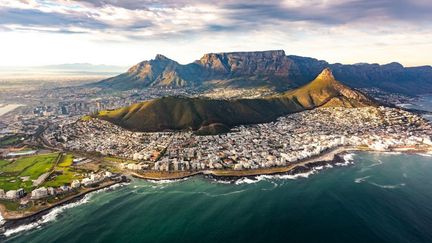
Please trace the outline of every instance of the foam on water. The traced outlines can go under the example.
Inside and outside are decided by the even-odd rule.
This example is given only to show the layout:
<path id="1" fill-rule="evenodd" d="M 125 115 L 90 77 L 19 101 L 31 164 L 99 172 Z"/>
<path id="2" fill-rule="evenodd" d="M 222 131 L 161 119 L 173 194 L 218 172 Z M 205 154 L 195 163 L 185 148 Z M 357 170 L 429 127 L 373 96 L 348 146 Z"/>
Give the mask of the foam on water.
<path id="1" fill-rule="evenodd" d="M 383 164 L 382 160 L 378 159 L 377 162 L 378 163 L 374 163 L 366 167 L 367 168 L 369 168 L 377 166 Z"/>
<path id="2" fill-rule="evenodd" d="M 369 184 L 385 189 L 396 189 L 402 187 L 406 185 L 407 184 L 403 183 L 392 185 L 383 185 L 371 182 L 369 182 Z"/>
<path id="3" fill-rule="evenodd" d="M 294 180 L 300 178 L 307 178 L 311 175 L 312 175 L 325 168 L 333 168 L 333 164 L 327 164 L 323 166 L 318 166 L 311 169 L 310 171 L 302 173 L 298 173 L 293 175 L 286 174 L 266 175 L 261 175 L 251 178 L 243 178 L 239 179 L 234 182 L 236 185 L 247 184 L 251 184 L 259 182 L 263 180 L 284 179 Z M 345 162 L 339 163 L 335 163 L 335 166 L 347 166 L 351 164 L 353 164 L 355 154 L 353 153 L 348 153 L 343 156 L 343 158 Z"/>
<path id="4" fill-rule="evenodd" d="M 165 180 L 147 180 L 147 181 L 152 183 L 155 184 L 169 184 L 177 182 L 185 181 L 189 179 L 188 177 L 186 178 L 179 179 Z"/>
<path id="5" fill-rule="evenodd" d="M 403 153 L 401 152 L 382 152 L 380 153 L 391 155 L 400 155 Z"/>
<path id="6" fill-rule="evenodd" d="M 5 222 L 5 221 L 1 214 L 0 215 L 0 226 L 2 226 Z"/>
<path id="7" fill-rule="evenodd" d="M 367 181 L 365 180 L 371 176 L 366 176 L 364 177 L 357 178 L 353 181 L 356 183 L 361 183 Z"/>
<path id="8" fill-rule="evenodd" d="M 15 228 L 7 229 L 3 234 L 8 237 L 17 233 L 33 229 L 38 228 L 45 224 L 56 220 L 59 214 L 63 212 L 64 210 L 72 208 L 89 202 L 92 196 L 100 192 L 116 189 L 117 188 L 128 184 L 130 183 L 120 183 L 104 188 L 87 194 L 83 196 L 83 198 L 75 202 L 66 204 L 62 206 L 52 208 L 48 213 L 44 215 L 38 220 L 29 224 L 21 225 Z M 4 219 L 0 216 L 3 223 L 0 225 L 4 225 Z"/>
<path id="9" fill-rule="evenodd" d="M 428 153 L 418 153 L 416 154 L 424 157 L 432 157 L 432 154 Z"/>
<path id="10" fill-rule="evenodd" d="M 343 158 L 345 162 L 337 163 L 334 164 L 337 166 L 347 166 L 351 164 L 353 164 L 354 159 L 354 155 L 356 154 L 352 153 L 348 153 L 343 156 Z"/>
<path id="11" fill-rule="evenodd" d="M 319 166 L 315 167 L 316 170 L 320 170 L 324 169 L 324 166 Z"/>
<path id="12" fill-rule="evenodd" d="M 318 171 L 315 168 L 310 171 L 302 173 L 295 174 L 293 175 L 283 174 L 277 175 L 279 174 L 273 175 L 261 175 L 251 178 L 243 178 L 239 179 L 234 182 L 236 185 L 247 184 L 252 184 L 257 183 L 264 180 L 272 180 L 276 179 L 287 180 L 285 179 L 294 180 L 300 178 L 307 178 L 311 175 L 316 173 Z"/>
<path id="13" fill-rule="evenodd" d="M 19 226 L 18 227 L 6 230 L 4 233 L 5 236 L 8 237 L 12 235 L 23 231 L 27 231 L 36 228 L 40 227 L 42 225 L 52 221 L 56 220 L 57 216 L 66 209 L 72 208 L 86 203 L 88 202 L 90 198 L 90 194 L 86 194 L 81 200 L 58 207 L 54 208 L 47 214 L 42 216 L 38 221 L 31 223 Z"/>

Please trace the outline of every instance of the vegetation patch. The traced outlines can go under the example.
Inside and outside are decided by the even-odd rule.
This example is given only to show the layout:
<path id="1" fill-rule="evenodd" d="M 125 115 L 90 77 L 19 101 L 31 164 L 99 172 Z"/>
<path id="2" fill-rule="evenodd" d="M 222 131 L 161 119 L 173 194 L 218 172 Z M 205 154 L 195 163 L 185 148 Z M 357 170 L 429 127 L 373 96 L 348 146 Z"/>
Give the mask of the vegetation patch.
<path id="1" fill-rule="evenodd" d="M 0 167 L 2 167 L 10 163 L 10 161 L 4 160 L 0 160 Z"/>
<path id="2" fill-rule="evenodd" d="M 1 140 L 0 142 L 0 146 L 7 146 L 15 144 L 19 142 L 20 142 L 23 137 L 21 136 L 11 136 Z"/>
<path id="3" fill-rule="evenodd" d="M 71 154 L 65 154 L 67 155 L 63 155 L 58 165 L 60 167 L 68 167 L 72 165 L 73 163 L 73 155 Z"/>
<path id="4" fill-rule="evenodd" d="M 63 154 L 59 161 L 59 162 L 55 170 L 51 175 L 46 182 L 43 183 L 43 186 L 48 187 L 58 187 L 69 184 L 74 180 L 78 179 L 82 179 L 81 173 L 77 171 L 74 167 L 71 167 L 73 163 L 73 155 L 71 154 Z"/>
<path id="5" fill-rule="evenodd" d="M 0 188 L 6 191 L 10 190 L 14 190 L 22 188 L 28 192 L 32 190 L 33 186 L 32 180 L 36 179 L 41 175 L 47 172 L 51 171 L 56 162 L 59 155 L 58 153 L 48 153 L 50 154 L 45 154 L 30 156 L 23 157 L 11 162 L 5 161 L 0 161 L 1 170 L 0 179 Z"/>

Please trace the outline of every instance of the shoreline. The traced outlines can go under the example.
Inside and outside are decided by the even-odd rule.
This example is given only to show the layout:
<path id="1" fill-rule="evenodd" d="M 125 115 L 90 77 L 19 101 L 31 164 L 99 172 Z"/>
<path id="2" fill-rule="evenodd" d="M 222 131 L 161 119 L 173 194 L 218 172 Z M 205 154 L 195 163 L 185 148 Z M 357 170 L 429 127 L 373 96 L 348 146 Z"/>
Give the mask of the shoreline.
<path id="1" fill-rule="evenodd" d="M 429 146 L 424 148 L 408 147 L 398 147 L 385 150 L 376 150 L 369 148 L 347 146 L 343 146 L 325 152 L 319 155 L 296 162 L 285 166 L 265 168 L 242 170 L 208 170 L 188 172 L 189 171 L 170 172 L 152 171 L 148 171 L 141 173 L 132 172 L 131 175 L 136 178 L 147 180 L 161 181 L 164 180 L 177 180 L 199 175 L 209 176 L 214 178 L 223 179 L 247 177 L 253 177 L 261 175 L 266 175 L 283 174 L 298 170 L 302 167 L 308 168 L 310 164 L 318 166 L 322 164 L 332 164 L 341 162 L 340 157 L 345 153 L 361 151 L 369 152 L 386 153 L 402 152 L 403 153 L 426 153 L 432 151 L 432 147 Z"/>
<path id="2" fill-rule="evenodd" d="M 72 195 L 52 204 L 45 208 L 38 210 L 34 212 L 12 213 L 12 214 L 8 211 L 6 209 L 4 205 L 0 204 L 0 212 L 3 218 L 4 224 L 0 226 L 0 234 L 1 236 L 7 230 L 37 221 L 50 212 L 55 208 L 79 201 L 86 195 L 90 193 L 104 189 L 126 181 L 120 180 L 118 181 L 111 181 L 102 185 L 92 188 L 90 188 L 77 194 Z M 0 236 L 0 240 L 2 237 Z"/>
<path id="3" fill-rule="evenodd" d="M 254 178 L 261 175 L 292 175 L 309 172 L 317 167 L 347 162 L 343 157 L 343 155 L 353 152 L 361 151 L 375 153 L 403 153 L 412 154 L 432 152 L 432 147 L 430 146 L 423 148 L 401 147 L 384 150 L 375 150 L 368 148 L 350 147 L 339 147 L 310 158 L 305 159 L 287 166 L 266 168 L 246 170 L 209 170 L 189 172 L 185 171 L 175 172 L 161 172 L 153 171 L 143 174 L 133 172 L 128 174 L 133 177 L 145 180 L 156 181 L 170 181 L 179 180 L 195 176 L 201 175 L 207 178 L 219 180 L 231 181 L 243 178 Z M 0 240 L 4 237 L 3 233 L 7 230 L 23 225 L 32 223 L 40 219 L 54 208 L 72 203 L 81 200 L 85 195 L 114 185 L 126 181 L 124 180 L 115 181 L 93 188 L 89 189 L 61 200 L 48 206 L 49 207 L 33 212 L 26 212 L 22 214 L 18 214 L 11 216 L 4 206 L 0 204 L 0 212 L 4 220 L 4 224 L 0 226 Z"/>
<path id="4" fill-rule="evenodd" d="M 339 147 L 323 153 L 314 157 L 305 159 L 286 166 L 275 167 L 254 169 L 244 170 L 207 170 L 190 172 L 184 171 L 174 172 L 170 172 L 150 171 L 143 173 L 138 173 L 134 172 L 130 174 L 134 177 L 147 180 L 163 181 L 161 180 L 175 180 L 182 179 L 198 175 L 203 175 L 222 179 L 233 178 L 250 177 L 262 175 L 266 175 L 281 174 L 289 172 L 299 167 L 304 167 L 309 164 L 334 163 L 340 162 L 339 157 L 341 154 L 352 151 L 356 151 L 360 150 L 352 147 Z"/>

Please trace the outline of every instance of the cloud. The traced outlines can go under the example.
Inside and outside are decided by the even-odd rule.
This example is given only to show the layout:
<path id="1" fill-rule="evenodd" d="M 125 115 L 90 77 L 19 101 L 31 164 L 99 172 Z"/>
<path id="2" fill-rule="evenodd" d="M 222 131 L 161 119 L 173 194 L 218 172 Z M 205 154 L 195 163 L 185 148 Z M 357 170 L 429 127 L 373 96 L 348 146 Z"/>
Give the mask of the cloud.
<path id="1" fill-rule="evenodd" d="M 0 26 L 15 26 L 22 29 L 33 27 L 39 27 L 43 32 L 45 28 L 58 27 L 60 32 L 66 31 L 66 28 L 97 29 L 105 29 L 109 26 L 101 22 L 96 20 L 88 16 L 76 14 L 64 14 L 53 12 L 45 12 L 35 9 L 4 8 L 0 8 Z M 33 29 L 37 31 L 37 28 Z"/>
<path id="2" fill-rule="evenodd" d="M 417 24 L 432 21 L 432 2 L 424 0 L 281 0 L 258 1 L 254 0 L 211 0 L 204 3 L 197 0 L 120 0 L 48 1 L 25 0 L 20 1 L 0 0 L 0 25 L 12 25 L 50 27 L 61 27 L 63 32 L 68 30 L 64 28 L 74 28 L 88 29 L 88 32 L 102 31 L 129 32 L 124 36 L 163 36 L 190 33 L 232 31 L 245 31 L 268 27 L 270 25 L 284 27 L 295 22 L 314 23 L 325 27 L 343 25 L 358 24 L 375 26 L 379 20 L 384 23 L 401 22 Z M 76 32 L 69 29 L 70 33 Z"/>
<path id="3" fill-rule="evenodd" d="M 81 0 L 0 0 L 0 35 L 8 40 L 12 46 L 16 42 L 16 38 L 27 36 L 40 39 L 40 44 L 50 40 L 49 47 L 58 44 L 58 51 L 66 48 L 60 44 L 67 43 L 80 46 L 87 51 L 83 54 L 72 52 L 64 57 L 74 56 L 79 62 L 82 55 L 94 54 L 86 58 L 96 58 L 100 56 L 109 59 L 108 53 L 118 50 L 117 57 L 126 51 L 119 51 L 125 46 L 131 46 L 126 50 L 132 52 L 145 48 L 153 56 L 157 49 L 179 52 L 177 59 L 187 62 L 207 51 L 223 51 L 277 49 L 288 48 L 287 53 L 311 55 L 324 59 L 335 58 L 333 52 L 338 54 L 347 62 L 367 61 L 350 59 L 347 55 L 354 52 L 357 57 L 375 56 L 376 53 L 390 54 L 399 52 L 402 57 L 411 52 L 416 52 L 416 47 L 422 47 L 422 61 L 430 57 L 424 53 L 432 50 L 429 38 L 432 34 L 432 1 L 428 0 L 234 0 Z M 138 51 L 134 60 L 139 61 L 138 56 L 143 55 Z M 409 63 L 416 63 L 413 58 Z M 385 60 L 381 57 L 378 62 Z"/>

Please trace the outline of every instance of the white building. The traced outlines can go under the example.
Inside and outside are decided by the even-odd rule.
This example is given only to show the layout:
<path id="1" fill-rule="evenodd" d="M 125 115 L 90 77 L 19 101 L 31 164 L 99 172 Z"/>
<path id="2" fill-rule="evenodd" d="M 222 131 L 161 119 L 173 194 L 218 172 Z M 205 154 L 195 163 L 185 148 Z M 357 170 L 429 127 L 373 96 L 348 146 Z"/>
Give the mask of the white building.
<path id="1" fill-rule="evenodd" d="M 48 189 L 44 187 L 43 187 L 35 189 L 31 193 L 31 199 L 40 199 L 48 196 Z"/>
<path id="2" fill-rule="evenodd" d="M 81 182 L 80 184 L 79 180 L 74 180 L 73 182 L 72 180 L 71 187 L 75 189 L 80 187 L 81 186 Z"/>
<path id="3" fill-rule="evenodd" d="M 23 189 L 21 188 L 17 190 L 11 190 L 6 192 L 5 197 L 7 199 L 12 199 L 10 200 L 17 199 L 23 197 L 25 193 Z"/>

